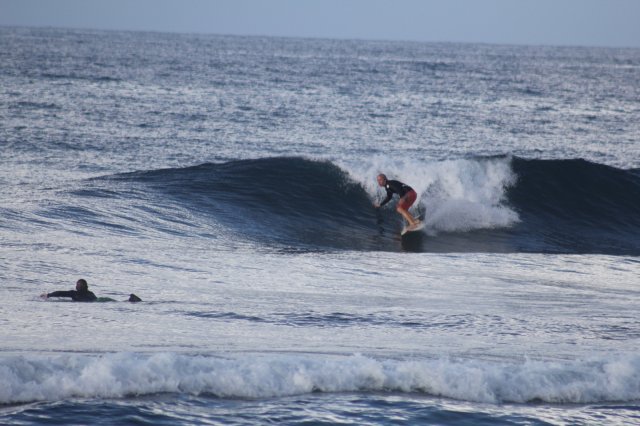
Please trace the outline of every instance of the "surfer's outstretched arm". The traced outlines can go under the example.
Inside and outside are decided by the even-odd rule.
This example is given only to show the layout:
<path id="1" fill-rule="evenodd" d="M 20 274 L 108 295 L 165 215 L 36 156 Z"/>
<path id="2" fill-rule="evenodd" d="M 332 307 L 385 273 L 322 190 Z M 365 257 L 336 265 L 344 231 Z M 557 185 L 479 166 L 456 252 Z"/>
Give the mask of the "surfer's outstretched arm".
<path id="1" fill-rule="evenodd" d="M 379 208 L 383 206 L 389 202 L 392 199 L 393 193 L 387 191 L 387 195 L 383 201 L 375 204 L 376 208 Z"/>
<path id="2" fill-rule="evenodd" d="M 41 297 L 46 299 L 52 297 L 64 297 L 73 298 L 76 292 L 72 291 L 53 291 L 55 292 L 47 293 L 42 293 Z"/>

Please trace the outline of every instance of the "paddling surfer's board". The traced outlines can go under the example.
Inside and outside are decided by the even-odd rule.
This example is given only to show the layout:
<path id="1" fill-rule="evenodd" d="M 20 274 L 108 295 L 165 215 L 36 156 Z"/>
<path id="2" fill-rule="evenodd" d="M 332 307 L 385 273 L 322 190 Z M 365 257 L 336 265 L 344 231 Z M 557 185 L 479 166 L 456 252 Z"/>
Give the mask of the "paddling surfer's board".
<path id="1" fill-rule="evenodd" d="M 407 226 L 401 231 L 401 235 L 404 236 L 405 234 L 414 232 L 422 230 L 425 226 L 424 222 L 421 222 L 414 226 Z"/>

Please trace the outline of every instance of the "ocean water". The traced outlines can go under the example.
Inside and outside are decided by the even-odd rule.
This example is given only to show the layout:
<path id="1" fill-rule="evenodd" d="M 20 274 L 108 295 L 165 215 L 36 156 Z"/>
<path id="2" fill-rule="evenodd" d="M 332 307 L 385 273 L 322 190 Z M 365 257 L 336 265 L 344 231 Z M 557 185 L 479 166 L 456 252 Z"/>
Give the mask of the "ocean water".
<path id="1" fill-rule="evenodd" d="M 454 425 L 640 424 L 640 49 L 625 49 L 292 39 L 0 27 L 0 299 L 0 424 L 431 424 Z M 411 185 L 420 194 L 414 211 L 427 223 L 424 231 L 401 238 L 402 222 L 391 206 L 376 211 L 371 204 L 384 197 L 374 178 L 380 171 Z M 40 293 L 71 289 L 78 278 L 88 279 L 90 290 L 115 302 L 82 303 L 40 298 Z M 144 300 L 140 303 L 124 302 L 132 292 Z"/>

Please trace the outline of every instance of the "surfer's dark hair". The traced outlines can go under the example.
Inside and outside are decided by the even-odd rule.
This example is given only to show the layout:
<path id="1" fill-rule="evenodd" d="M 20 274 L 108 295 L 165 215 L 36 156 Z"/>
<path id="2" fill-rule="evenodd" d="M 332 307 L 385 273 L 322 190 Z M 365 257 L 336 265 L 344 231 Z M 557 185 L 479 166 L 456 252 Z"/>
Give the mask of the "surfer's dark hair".
<path id="1" fill-rule="evenodd" d="M 86 280 L 84 279 L 79 279 L 76 284 L 78 286 L 79 286 L 78 290 L 81 291 L 88 291 L 88 284 Z"/>

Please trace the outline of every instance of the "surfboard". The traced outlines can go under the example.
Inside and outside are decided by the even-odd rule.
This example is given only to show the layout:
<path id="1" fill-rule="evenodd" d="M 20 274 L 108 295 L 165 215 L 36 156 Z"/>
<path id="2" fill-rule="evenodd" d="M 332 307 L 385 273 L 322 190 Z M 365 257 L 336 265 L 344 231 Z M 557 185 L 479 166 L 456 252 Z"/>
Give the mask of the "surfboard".
<path id="1" fill-rule="evenodd" d="M 425 226 L 424 222 L 419 222 L 417 225 L 413 226 L 408 226 L 404 227 L 402 231 L 401 230 L 401 235 L 405 235 L 405 234 L 422 230 Z"/>

